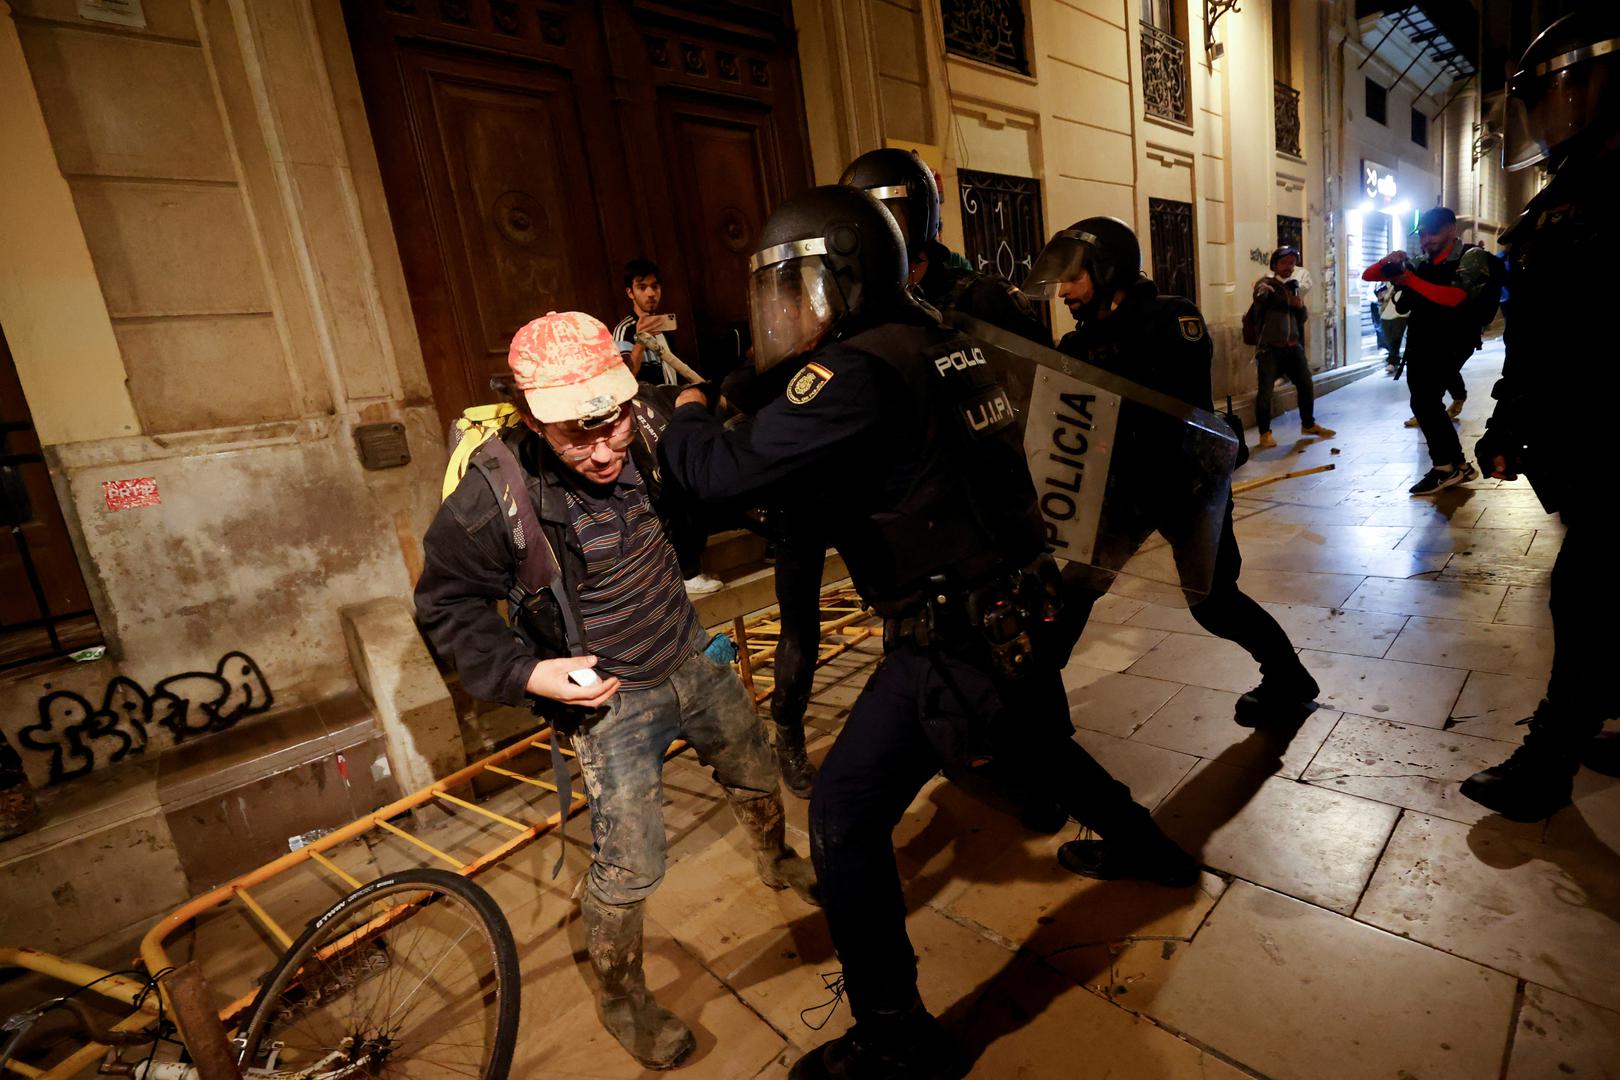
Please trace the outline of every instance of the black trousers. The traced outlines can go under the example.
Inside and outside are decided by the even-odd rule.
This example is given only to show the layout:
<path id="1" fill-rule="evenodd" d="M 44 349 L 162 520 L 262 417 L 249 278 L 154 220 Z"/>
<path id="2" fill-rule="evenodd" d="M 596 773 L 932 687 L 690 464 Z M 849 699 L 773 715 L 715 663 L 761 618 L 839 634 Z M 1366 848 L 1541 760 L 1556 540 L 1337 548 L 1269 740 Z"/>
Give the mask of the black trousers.
<path id="1" fill-rule="evenodd" d="M 1258 391 L 1255 405 L 1257 430 L 1263 434 L 1269 432 L 1271 424 L 1273 387 L 1279 377 L 1286 377 L 1296 388 L 1301 427 L 1314 426 L 1314 388 L 1307 360 L 1302 345 L 1261 348 L 1257 355 Z"/>
<path id="2" fill-rule="evenodd" d="M 781 626 L 774 666 L 775 681 L 770 701 L 772 718 L 780 726 L 801 726 L 813 685 L 820 640 L 820 589 L 827 554 L 824 535 L 804 518 L 804 512 L 781 504 L 771 510 L 770 529 L 775 551 L 775 593 L 780 613 Z"/>
<path id="3" fill-rule="evenodd" d="M 1210 591 L 1203 600 L 1190 606 L 1189 612 L 1207 632 L 1240 645 L 1261 666 L 1262 676 L 1290 677 L 1304 670 L 1285 631 L 1267 611 L 1237 587 L 1242 563 L 1233 525 L 1233 507 L 1229 501 L 1217 547 Z M 1058 643 L 1061 655 L 1067 658 L 1082 634 L 1094 604 L 1103 594 L 1066 574 L 1062 613 L 1059 620 Z"/>
<path id="4" fill-rule="evenodd" d="M 1411 411 L 1424 435 L 1433 466 L 1448 467 L 1462 463 L 1464 459 L 1458 434 L 1446 412 L 1444 397 L 1449 389 L 1455 397 L 1466 398 L 1466 388 L 1462 385 L 1461 368 L 1473 351 L 1471 344 L 1441 348 L 1425 345 L 1418 347 L 1409 342 L 1406 354 L 1406 373 Z"/>
<path id="5" fill-rule="evenodd" d="M 1070 814 L 1100 835 L 1125 838 L 1152 825 L 1148 812 L 1071 737 L 1065 692 L 1057 668 L 1037 672 L 1011 688 L 990 675 L 983 665 L 905 643 L 887 654 L 864 690 L 819 773 L 810 806 L 811 849 L 825 915 L 842 965 L 845 985 L 856 1021 L 909 1007 L 916 1001 L 917 961 L 905 928 L 906 910 L 892 844 L 892 831 L 924 783 L 942 769 L 951 770 L 986 755 L 1056 797 Z"/>
<path id="6" fill-rule="evenodd" d="M 1615 560 L 1612 538 L 1606 538 L 1590 515 L 1563 513 L 1567 531 L 1551 574 L 1550 608 L 1553 622 L 1554 656 L 1546 697 L 1560 726 L 1566 726 L 1573 739 L 1596 732 L 1605 720 L 1620 716 L 1620 688 L 1607 665 L 1613 664 L 1613 633 L 1605 630 L 1620 603 L 1620 561 Z M 1526 636 L 1538 632 L 1526 629 Z"/>

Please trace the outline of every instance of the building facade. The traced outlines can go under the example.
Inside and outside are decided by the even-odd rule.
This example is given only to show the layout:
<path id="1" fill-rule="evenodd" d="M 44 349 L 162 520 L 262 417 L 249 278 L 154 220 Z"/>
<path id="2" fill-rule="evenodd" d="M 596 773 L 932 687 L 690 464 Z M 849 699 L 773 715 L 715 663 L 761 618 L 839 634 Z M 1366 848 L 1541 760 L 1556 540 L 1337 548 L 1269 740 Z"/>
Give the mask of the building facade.
<path id="1" fill-rule="evenodd" d="M 409 596 L 442 479 L 445 423 L 485 393 L 515 326 L 549 309 L 579 308 L 611 321 L 624 305 L 616 268 L 634 255 L 657 259 L 692 353 L 709 366 L 744 316 L 746 260 L 769 208 L 877 145 L 914 146 L 943 177 L 946 243 L 1016 283 L 1049 234 L 1088 214 L 1112 214 L 1134 225 L 1160 286 L 1198 301 L 1217 345 L 1216 393 L 1245 409 L 1254 396 L 1253 358 L 1239 338 L 1251 288 L 1280 239 L 1299 244 L 1313 282 L 1307 353 L 1325 384 L 1355 374 L 1345 336 L 1342 210 L 1355 173 L 1338 131 L 1345 4 L 1288 0 L 1042 0 L 809 0 L 706 3 L 396 0 L 3 0 L 0 12 L 0 155 L 7 181 L 0 222 L 0 405 L 5 423 L 5 537 L 0 539 L 0 735 L 48 806 L 42 831 L 0 848 L 0 877 L 52 913 L 60 886 L 88 864 L 63 838 L 95 835 L 98 849 L 148 852 L 125 897 L 39 927 L 88 939 L 194 891 L 225 873 L 219 827 L 246 860 L 455 766 L 478 742 L 412 629 Z M 230 816 L 292 766 L 313 770 L 317 788 Z"/>

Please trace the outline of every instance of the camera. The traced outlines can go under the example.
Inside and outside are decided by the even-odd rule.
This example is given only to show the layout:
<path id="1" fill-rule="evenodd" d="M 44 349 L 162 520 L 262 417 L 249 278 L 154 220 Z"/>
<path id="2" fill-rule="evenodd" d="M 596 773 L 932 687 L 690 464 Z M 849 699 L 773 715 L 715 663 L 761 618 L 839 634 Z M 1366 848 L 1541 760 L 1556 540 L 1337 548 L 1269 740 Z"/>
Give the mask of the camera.
<path id="1" fill-rule="evenodd" d="M 1412 272 L 1414 268 L 1410 261 L 1404 260 L 1397 264 L 1385 263 L 1381 264 L 1380 274 L 1384 280 L 1393 280 L 1404 274 Z"/>

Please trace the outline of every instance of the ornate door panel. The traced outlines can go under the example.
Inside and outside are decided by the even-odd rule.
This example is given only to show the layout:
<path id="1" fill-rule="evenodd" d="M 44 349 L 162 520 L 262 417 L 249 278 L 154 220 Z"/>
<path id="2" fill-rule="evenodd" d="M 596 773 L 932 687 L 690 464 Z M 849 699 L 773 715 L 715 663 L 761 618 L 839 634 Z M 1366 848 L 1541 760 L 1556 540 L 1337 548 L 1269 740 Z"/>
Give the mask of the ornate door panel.
<path id="1" fill-rule="evenodd" d="M 1192 206 L 1188 203 L 1165 199 L 1149 198 L 1151 269 L 1153 279 L 1161 293 L 1185 297 L 1195 304 L 1199 303 L 1196 267 L 1196 245 Z"/>
<path id="2" fill-rule="evenodd" d="M 614 269 L 608 264 L 571 83 L 565 73 L 446 58 L 413 50 L 402 52 L 402 70 L 420 143 L 431 210 L 450 291 L 470 396 L 454 409 L 489 399 L 488 376 L 504 370 L 508 343 L 518 326 L 548 310 L 585 310 L 605 318 L 615 308 Z"/>
<path id="3" fill-rule="evenodd" d="M 580 309 L 613 323 L 626 309 L 618 268 L 631 257 L 649 256 L 664 268 L 666 308 L 680 316 L 683 357 L 701 365 L 686 349 L 746 318 L 746 262 L 764 217 L 777 202 L 810 182 L 790 4 L 784 0 L 578 0 L 344 0 L 346 18 L 428 370 L 441 415 L 450 420 L 468 404 L 489 400 L 488 374 L 502 368 L 509 335 L 525 320 L 550 309 Z"/>
<path id="4" fill-rule="evenodd" d="M 713 328 L 747 322 L 747 263 L 766 217 L 780 197 L 779 176 L 768 111 L 757 105 L 679 100 L 665 95 L 663 132 L 672 152 L 674 194 L 683 211 L 678 217 L 682 233 L 682 251 L 695 319 L 703 326 Z"/>

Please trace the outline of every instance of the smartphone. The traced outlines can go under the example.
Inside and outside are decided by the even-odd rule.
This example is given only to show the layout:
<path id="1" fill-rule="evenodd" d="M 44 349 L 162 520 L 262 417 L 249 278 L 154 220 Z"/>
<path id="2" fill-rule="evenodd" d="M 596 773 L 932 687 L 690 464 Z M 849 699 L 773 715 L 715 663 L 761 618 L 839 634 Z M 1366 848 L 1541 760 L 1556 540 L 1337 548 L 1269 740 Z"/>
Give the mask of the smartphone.
<path id="1" fill-rule="evenodd" d="M 568 679 L 583 689 L 599 685 L 602 681 L 593 668 L 582 668 L 569 672 Z"/>
<path id="2" fill-rule="evenodd" d="M 677 331 L 677 317 L 672 314 L 660 314 L 652 317 L 651 321 L 647 327 L 647 332 L 656 333 L 667 333 Z"/>

